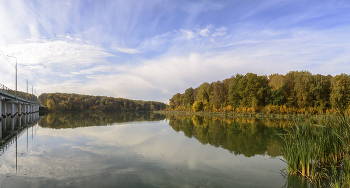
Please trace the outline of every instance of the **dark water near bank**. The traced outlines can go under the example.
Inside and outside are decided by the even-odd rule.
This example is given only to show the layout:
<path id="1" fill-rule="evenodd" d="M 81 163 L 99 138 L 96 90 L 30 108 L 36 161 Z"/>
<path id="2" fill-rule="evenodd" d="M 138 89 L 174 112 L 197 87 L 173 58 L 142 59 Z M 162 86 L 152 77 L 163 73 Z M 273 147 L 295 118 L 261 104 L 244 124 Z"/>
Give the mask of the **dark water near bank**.
<path id="1" fill-rule="evenodd" d="M 5 120 L 7 125 L 2 127 L 2 140 L 0 162 L 0 186 L 5 187 L 300 187 L 300 179 L 283 175 L 286 164 L 282 159 L 281 147 L 284 141 L 277 135 L 284 133 L 283 128 L 289 121 L 274 120 L 208 118 L 191 116 L 169 116 L 147 113 L 55 113 L 42 116 L 37 124 L 33 119 L 32 124 L 17 119 L 12 129 L 10 120 Z"/>

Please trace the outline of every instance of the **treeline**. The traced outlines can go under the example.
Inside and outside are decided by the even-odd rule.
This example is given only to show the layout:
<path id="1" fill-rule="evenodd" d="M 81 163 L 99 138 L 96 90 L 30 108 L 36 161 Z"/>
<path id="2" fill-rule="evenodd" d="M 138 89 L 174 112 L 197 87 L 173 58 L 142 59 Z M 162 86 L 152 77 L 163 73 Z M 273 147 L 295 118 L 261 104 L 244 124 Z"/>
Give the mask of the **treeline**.
<path id="1" fill-rule="evenodd" d="M 44 93 L 39 96 L 39 101 L 44 105 L 46 105 L 49 110 L 68 111 L 98 110 L 105 111 L 144 111 L 163 110 L 167 107 L 165 103 L 151 101 L 131 100 L 127 99 L 102 96 L 83 95 L 79 94 L 57 93 Z"/>
<path id="2" fill-rule="evenodd" d="M 259 76 L 253 73 L 247 73 L 246 75 L 238 74 L 222 81 L 209 83 L 205 82 L 196 88 L 189 87 L 183 94 L 177 93 L 170 99 L 170 103 L 167 110 L 192 111 L 229 111 L 244 113 L 254 113 L 258 112 L 269 113 L 287 113 L 291 114 L 295 113 L 302 114 L 331 114 L 338 110 L 342 111 L 349 114 L 350 110 L 350 76 L 346 74 L 342 74 L 334 76 L 329 75 L 325 76 L 320 74 L 314 75 L 307 71 L 291 71 L 285 75 L 277 74 Z"/>

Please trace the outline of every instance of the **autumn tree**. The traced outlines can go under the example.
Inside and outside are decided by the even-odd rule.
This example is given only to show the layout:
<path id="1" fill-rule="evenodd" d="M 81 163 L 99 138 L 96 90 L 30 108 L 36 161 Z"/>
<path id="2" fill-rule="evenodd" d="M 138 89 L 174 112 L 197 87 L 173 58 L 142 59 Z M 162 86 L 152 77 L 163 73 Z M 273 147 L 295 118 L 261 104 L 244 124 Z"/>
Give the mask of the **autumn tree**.
<path id="1" fill-rule="evenodd" d="M 341 74 L 336 76 L 331 79 L 331 89 L 332 91 L 330 95 L 330 101 L 332 105 L 334 108 L 338 108 L 342 110 L 349 108 L 350 102 L 350 79 L 349 75 L 345 74 Z"/>
<path id="2" fill-rule="evenodd" d="M 205 102 L 209 102 L 209 98 L 210 92 L 209 94 L 210 90 L 209 87 L 209 83 L 205 82 L 201 84 L 198 88 L 197 101 Z"/>
<path id="3" fill-rule="evenodd" d="M 267 101 L 270 103 L 268 104 L 277 105 L 283 105 L 287 102 L 286 101 L 287 94 L 285 90 L 286 87 L 284 75 L 282 75 L 275 73 L 277 74 L 273 74 L 269 75 L 268 80 L 269 89 L 268 92 L 268 96 Z"/>
<path id="4" fill-rule="evenodd" d="M 191 108 L 194 102 L 193 92 L 193 88 L 191 87 L 187 89 L 186 89 L 184 94 L 183 101 L 185 105 L 187 108 Z"/>
<path id="5" fill-rule="evenodd" d="M 219 109 L 221 106 L 226 104 L 227 100 L 227 92 L 225 86 L 221 81 L 216 81 L 218 82 L 214 82 L 210 85 L 212 85 L 212 91 L 210 97 L 209 95 L 210 101 L 210 103 L 217 109 Z"/>

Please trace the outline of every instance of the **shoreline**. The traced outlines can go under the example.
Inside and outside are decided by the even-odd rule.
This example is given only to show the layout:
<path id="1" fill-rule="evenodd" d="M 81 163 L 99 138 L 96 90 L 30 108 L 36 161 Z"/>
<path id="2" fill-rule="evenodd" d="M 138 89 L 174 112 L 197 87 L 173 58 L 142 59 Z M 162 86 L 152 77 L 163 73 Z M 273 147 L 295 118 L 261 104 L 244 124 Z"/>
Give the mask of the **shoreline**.
<path id="1" fill-rule="evenodd" d="M 192 115 L 210 117 L 221 117 L 234 118 L 238 117 L 245 118 L 271 118 L 286 119 L 298 117 L 314 117 L 319 118 L 323 117 L 332 116 L 333 115 L 317 115 L 297 114 L 277 114 L 269 113 L 271 114 L 261 113 L 246 113 L 226 112 L 206 112 L 200 111 L 202 112 L 184 111 L 153 111 L 153 113 L 163 114 L 170 115 Z"/>

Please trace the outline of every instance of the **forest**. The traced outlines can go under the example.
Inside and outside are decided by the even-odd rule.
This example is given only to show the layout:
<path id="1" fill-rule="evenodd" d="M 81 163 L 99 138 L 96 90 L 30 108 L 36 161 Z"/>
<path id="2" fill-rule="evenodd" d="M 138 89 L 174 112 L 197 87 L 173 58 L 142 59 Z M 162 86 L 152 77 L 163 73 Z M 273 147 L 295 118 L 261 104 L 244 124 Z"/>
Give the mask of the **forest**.
<path id="1" fill-rule="evenodd" d="M 169 100 L 169 105 L 166 110 L 189 111 L 197 111 L 251 113 L 309 114 L 332 114 L 338 110 L 343 112 L 349 115 L 350 109 L 350 76 L 346 74 L 342 74 L 334 76 L 330 75 L 311 74 L 309 71 L 291 71 L 285 75 L 278 74 L 264 75 L 260 76 L 253 73 L 247 73 L 246 75 L 238 74 L 222 81 L 218 81 L 210 83 L 205 82 L 196 88 L 189 87 L 183 94 L 177 93 Z"/>
<path id="2" fill-rule="evenodd" d="M 89 110 L 112 111 L 144 111 L 163 110 L 166 108 L 166 104 L 164 103 L 152 101 L 130 100 L 129 99 L 109 97 L 105 96 L 97 96 L 77 94 L 59 93 L 42 93 L 38 98 L 41 103 L 47 106 L 48 110 L 55 111 L 80 111 Z"/>

